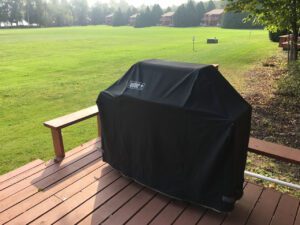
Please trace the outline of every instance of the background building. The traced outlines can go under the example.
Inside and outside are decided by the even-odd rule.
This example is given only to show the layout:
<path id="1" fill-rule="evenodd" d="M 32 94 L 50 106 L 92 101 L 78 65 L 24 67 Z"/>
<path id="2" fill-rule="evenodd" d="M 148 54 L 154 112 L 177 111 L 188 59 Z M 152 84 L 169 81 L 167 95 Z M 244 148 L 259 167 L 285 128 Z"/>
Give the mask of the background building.
<path id="1" fill-rule="evenodd" d="M 220 26 L 221 24 L 221 20 L 224 13 L 224 9 L 215 9 L 213 10 L 212 10 L 204 14 L 204 17 L 202 21 L 203 23 L 203 25 L 208 26 Z"/>
<path id="2" fill-rule="evenodd" d="M 168 12 L 164 14 L 161 17 L 160 22 L 162 26 L 173 26 L 174 24 L 174 18 L 173 18 L 175 13 L 173 12 Z"/>

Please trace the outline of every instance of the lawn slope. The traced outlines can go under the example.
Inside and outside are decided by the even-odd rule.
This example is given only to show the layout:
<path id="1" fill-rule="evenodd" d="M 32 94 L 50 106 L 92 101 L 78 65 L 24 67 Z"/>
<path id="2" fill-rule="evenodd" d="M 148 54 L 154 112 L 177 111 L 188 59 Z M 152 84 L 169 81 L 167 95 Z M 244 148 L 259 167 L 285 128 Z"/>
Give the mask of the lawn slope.
<path id="1" fill-rule="evenodd" d="M 51 158 L 53 154 L 50 131 L 42 126 L 42 122 L 95 104 L 98 93 L 120 77 L 136 61 L 155 58 L 207 64 L 218 63 L 223 74 L 239 91 L 243 91 L 244 79 L 243 73 L 252 67 L 254 63 L 271 55 L 278 51 L 276 45 L 268 40 L 267 32 L 262 30 L 228 30 L 217 28 L 172 28 L 158 27 L 138 29 L 127 27 L 88 26 L 90 27 L 82 27 L 12 30 L 0 30 L 0 151 L 0 174 L 20 166 L 37 158 L 45 160 Z M 96 122 L 94 118 L 73 127 L 63 130 L 67 150 L 96 136 Z M 218 45 L 206 45 L 206 38 L 216 37 L 220 40 Z M 192 37 L 196 36 L 195 52 L 192 51 Z"/>

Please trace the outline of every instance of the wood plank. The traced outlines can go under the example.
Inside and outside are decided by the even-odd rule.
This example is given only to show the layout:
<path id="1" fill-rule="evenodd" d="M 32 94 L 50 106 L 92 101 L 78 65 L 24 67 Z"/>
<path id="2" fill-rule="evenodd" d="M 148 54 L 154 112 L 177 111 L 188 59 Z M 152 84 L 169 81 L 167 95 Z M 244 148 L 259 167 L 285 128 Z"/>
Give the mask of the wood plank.
<path id="1" fill-rule="evenodd" d="M 189 205 L 184 211 L 177 219 L 174 224 L 175 225 L 185 225 L 190 224 L 190 225 L 194 224 L 198 224 L 197 223 L 200 219 L 206 210 L 202 207 L 197 206 L 193 205 Z"/>
<path id="2" fill-rule="evenodd" d="M 14 225 L 22 225 L 30 223 L 33 219 L 35 219 L 37 215 L 42 215 L 51 209 L 63 202 L 62 200 L 54 196 L 51 196 L 51 197 L 40 203 L 39 205 L 34 207 L 30 209 L 25 213 L 18 217 L 12 220 L 5 224 Z M 38 210 L 35 209 L 38 207 Z"/>
<path id="3" fill-rule="evenodd" d="M 167 205 L 170 201 L 170 199 L 160 194 L 158 194 L 148 203 L 135 215 L 125 224 L 129 225 L 146 224 L 147 224 Z"/>
<path id="4" fill-rule="evenodd" d="M 57 172 L 81 159 L 83 157 L 87 156 L 92 153 L 95 152 L 99 152 L 99 158 L 100 156 L 100 151 L 97 150 L 93 145 L 82 150 L 80 155 L 76 154 L 74 154 L 64 159 L 61 163 L 57 164 L 58 163 L 54 164 L 50 163 L 50 166 L 47 166 L 42 170 L 20 181 L 13 185 L 6 188 L 0 192 L 0 200 L 3 200 L 27 187 L 31 185 L 34 185 L 41 180 Z M 1 209 L 0 212 L 2 211 Z"/>
<path id="5" fill-rule="evenodd" d="M 42 171 L 51 166 L 56 165 L 62 165 L 56 163 L 52 160 L 49 161 L 41 164 L 35 167 L 30 170 L 24 171 L 20 176 L 16 176 L 6 182 L 2 183 L 0 186 L 0 190 L 4 190 L 4 189 L 9 187 L 37 173 Z M 100 143 L 100 139 L 95 139 L 91 141 L 84 144 L 79 147 L 78 147 L 67 153 L 65 158 L 67 158 L 73 156 L 90 147 L 93 146 L 96 148 L 99 148 L 101 141 Z M 16 187 L 15 189 L 14 187 L 13 191 L 17 191 Z M 0 191 L 0 195 L 1 193 L 3 191 Z M 0 199 L 1 201 L 1 197 Z"/>
<path id="6" fill-rule="evenodd" d="M 221 224 L 224 220 L 226 218 L 227 214 L 223 213 L 219 213 L 211 210 L 206 210 L 201 218 L 197 224 L 200 225 L 207 225 L 205 224 L 213 225 L 217 225 Z M 244 181 L 243 186 L 244 192 L 246 187 L 248 183 Z"/>
<path id="7" fill-rule="evenodd" d="M 37 159 L 25 165 L 14 170 L 0 176 L 0 184 L 1 184 L 6 181 L 19 175 L 26 171 L 27 171 L 41 164 L 46 163 L 43 160 Z"/>
<path id="8" fill-rule="evenodd" d="M 172 224 L 183 211 L 187 205 L 188 204 L 180 201 L 174 200 L 173 200 L 158 214 L 150 224 L 154 225 L 165 224 L 163 225 Z"/>
<path id="9" fill-rule="evenodd" d="M 281 196 L 281 195 L 282 194 L 277 191 L 270 189 L 265 189 L 262 194 L 257 203 L 254 209 L 251 214 L 251 215 L 246 224 L 248 225 L 252 225 L 269 224 L 271 220 Z"/>
<path id="10" fill-rule="evenodd" d="M 62 161 L 65 156 L 65 152 L 64 148 L 62 132 L 61 128 L 52 128 L 51 131 L 52 139 L 55 155 L 55 161 L 58 162 Z"/>
<path id="11" fill-rule="evenodd" d="M 300 151 L 297 149 L 292 148 L 285 146 L 269 142 L 268 142 L 254 138 L 250 138 L 249 143 L 248 149 L 252 152 L 270 157 L 284 161 L 293 163 L 300 164 Z"/>
<path id="12" fill-rule="evenodd" d="M 227 216 L 222 224 L 227 225 L 236 225 L 245 224 L 255 205 L 262 192 L 263 188 L 257 185 L 251 184 L 253 183 L 248 183 L 245 188 L 244 191 L 244 195 L 242 199 L 237 203 L 235 208 L 234 211 Z"/>
<path id="13" fill-rule="evenodd" d="M 105 219 L 111 215 L 116 211 L 130 199 L 134 196 L 140 191 L 141 191 L 143 187 L 133 182 L 103 205 L 99 206 L 93 203 L 98 201 L 96 201 L 97 195 L 90 199 L 79 207 L 74 210 L 68 214 L 56 223 L 54 224 L 60 224 L 64 225 L 71 221 L 76 222 L 83 220 L 79 224 L 97 224 L 102 223 Z"/>
<path id="14" fill-rule="evenodd" d="M 67 177 L 62 180 L 57 184 L 54 184 L 48 187 L 41 192 L 38 192 L 16 205 L 12 207 L 0 214 L 0 224 L 7 222 L 14 218 L 50 197 L 60 191 L 66 188 L 69 189 L 68 186 L 72 185 L 72 188 L 70 188 L 69 192 L 76 189 L 74 186 L 77 186 L 78 190 L 82 190 L 79 187 L 87 186 L 93 182 L 95 182 L 95 177 L 99 175 L 99 174 L 104 175 L 111 171 L 113 169 L 110 167 L 101 160 L 96 160 L 90 164 L 83 167 L 75 174 L 71 174 Z M 21 192 L 19 197 L 22 198 L 23 196 Z"/>
<path id="15" fill-rule="evenodd" d="M 197 224 L 198 225 L 220 225 L 226 217 L 226 214 L 219 213 L 211 210 L 206 210 L 206 211 L 200 220 Z"/>
<path id="16" fill-rule="evenodd" d="M 286 194 L 283 194 L 280 200 L 274 215 L 271 222 L 271 225 L 293 225 L 297 212 L 297 211 L 299 204 L 299 200 L 290 196 Z"/>
<path id="17" fill-rule="evenodd" d="M 110 225 L 123 224 L 127 221 L 141 208 L 154 197 L 155 193 L 155 192 L 149 189 L 145 188 L 135 196 L 128 202 L 112 215 L 103 223 L 101 224 L 106 225 Z"/>
<path id="18" fill-rule="evenodd" d="M 50 224 L 54 223 L 79 206 L 84 202 L 99 192 L 97 198 L 97 202 L 94 204 L 102 204 L 128 185 L 130 181 L 124 178 L 120 177 L 120 173 L 113 171 L 94 183 L 87 187 L 82 190 L 70 198 L 67 199 L 62 203 L 56 207 L 40 217 L 36 220 L 31 223 L 34 224 L 46 224 L 44 223 Z"/>
<path id="19" fill-rule="evenodd" d="M 297 216 L 296 216 L 295 220 L 294 225 L 300 225 L 300 203 L 299 203 Z"/>
<path id="20" fill-rule="evenodd" d="M 98 109 L 97 105 L 91 107 L 72 113 L 58 118 L 45 122 L 44 123 L 45 126 L 51 128 L 63 128 L 79 122 L 87 119 L 97 115 L 98 113 Z"/>
<path id="21" fill-rule="evenodd" d="M 85 157 L 79 158 L 79 160 L 75 161 L 74 160 L 69 162 L 66 159 L 66 164 L 62 167 L 58 169 L 57 167 L 53 168 L 50 168 L 50 172 L 47 170 L 38 174 L 41 176 L 36 178 L 36 182 L 32 181 L 25 182 L 21 182 L 11 187 L 18 187 L 21 191 L 17 192 L 14 194 L 9 196 L 1 201 L 0 202 L 0 213 L 27 198 L 40 191 L 57 182 L 67 176 L 71 173 L 77 171 L 77 170 L 93 161 L 97 158 L 100 158 L 101 154 L 100 152 L 96 150 L 91 153 L 86 155 Z M 23 190 L 22 185 L 27 185 Z M 73 160 L 71 157 L 69 159 Z M 32 184 L 29 183 L 32 182 Z"/>
<path id="22" fill-rule="evenodd" d="M 28 223 L 32 221 L 38 217 L 42 215 L 66 200 L 56 196 L 57 195 L 51 195 L 50 197 L 43 201 L 42 201 L 29 209 L 24 213 L 10 221 L 6 224 L 23 224 Z M 96 176 L 94 175 L 99 176 L 98 180 L 105 180 L 104 176 L 109 176 L 112 170 L 107 170 L 108 166 L 103 166 L 89 174 L 87 176 L 80 180 L 70 185 L 65 189 L 69 189 L 69 197 L 78 193 L 84 188 L 82 187 L 86 187 L 98 181 L 93 177 Z M 56 205 L 53 203 L 57 203 Z M 56 200 L 59 199 L 59 201 Z M 46 203 L 48 202 L 49 204 Z"/>

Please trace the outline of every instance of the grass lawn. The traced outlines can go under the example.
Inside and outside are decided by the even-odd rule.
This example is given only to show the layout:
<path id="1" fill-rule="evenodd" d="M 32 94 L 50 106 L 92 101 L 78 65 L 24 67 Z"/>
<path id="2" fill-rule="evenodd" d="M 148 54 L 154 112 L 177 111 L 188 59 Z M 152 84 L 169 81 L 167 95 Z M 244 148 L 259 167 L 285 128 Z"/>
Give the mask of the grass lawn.
<path id="1" fill-rule="evenodd" d="M 260 30 L 251 31 L 247 30 L 228 30 L 217 28 L 171 28 L 159 27 L 136 29 L 129 27 L 122 27 L 116 28 L 104 26 L 58 28 L 19 30 L 0 30 L 0 175 L 37 158 L 47 160 L 54 156 L 51 139 L 50 130 L 43 126 L 41 122 L 93 105 L 99 92 L 107 87 L 126 72 L 129 67 L 137 61 L 154 58 L 209 64 L 218 63 L 223 74 L 239 91 L 243 91 L 244 79 L 243 73 L 259 61 L 268 57 L 277 51 L 277 45 L 269 41 L 267 32 Z M 63 130 L 66 149 L 74 147 L 96 136 L 96 119 L 91 119 Z M 216 45 L 206 45 L 206 38 L 217 37 L 220 43 Z M 192 36 L 196 36 L 196 52 L 192 51 Z"/>

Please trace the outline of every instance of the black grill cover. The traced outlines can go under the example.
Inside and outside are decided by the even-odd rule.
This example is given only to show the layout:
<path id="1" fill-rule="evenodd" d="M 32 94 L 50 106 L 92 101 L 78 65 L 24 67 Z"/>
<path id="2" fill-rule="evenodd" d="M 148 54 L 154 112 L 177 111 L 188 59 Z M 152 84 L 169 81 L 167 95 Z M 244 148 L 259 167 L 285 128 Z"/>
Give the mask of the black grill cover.
<path id="1" fill-rule="evenodd" d="M 106 90 L 101 92 L 97 100 L 100 113 L 102 133 L 103 155 L 103 160 L 127 176 L 147 186 L 170 196 L 209 207 L 219 211 L 229 211 L 233 209 L 235 201 L 242 196 L 243 190 L 244 173 L 250 128 L 251 112 L 251 107 L 213 66 L 172 62 L 157 60 L 148 60 L 134 64 L 123 77 Z"/>

